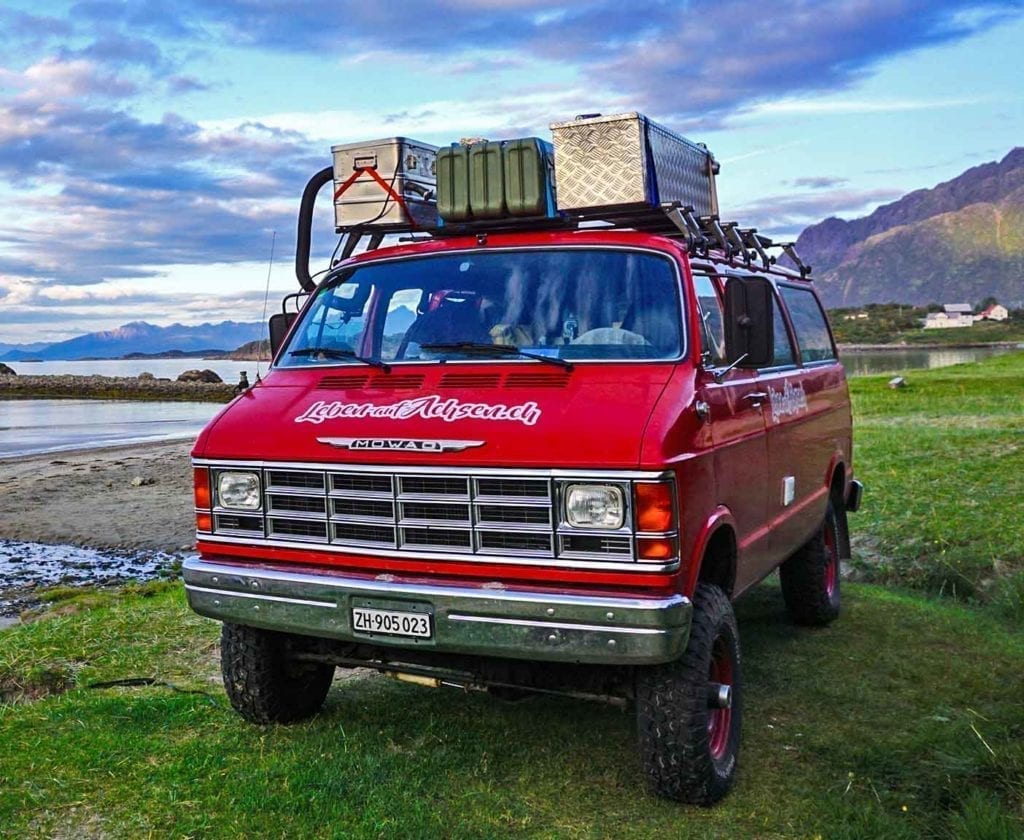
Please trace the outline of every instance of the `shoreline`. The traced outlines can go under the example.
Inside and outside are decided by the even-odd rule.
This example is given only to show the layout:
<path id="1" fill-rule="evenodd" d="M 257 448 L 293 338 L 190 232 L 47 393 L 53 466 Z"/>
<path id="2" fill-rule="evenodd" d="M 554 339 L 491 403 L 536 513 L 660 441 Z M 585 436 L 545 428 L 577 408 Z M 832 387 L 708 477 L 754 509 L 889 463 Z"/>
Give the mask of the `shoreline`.
<path id="1" fill-rule="evenodd" d="M 1008 341 L 1001 342 L 973 342 L 939 343 L 935 342 L 923 343 L 874 344 L 846 343 L 837 343 L 837 347 L 840 352 L 879 351 L 937 350 L 987 349 L 1024 349 L 1024 342 Z"/>
<path id="2" fill-rule="evenodd" d="M 0 577 L 0 617 L 10 618 L 39 605 L 38 591 L 54 585 L 121 584 L 166 576 L 166 571 L 195 549 L 195 528 L 190 441 L 163 441 L 9 457 L 0 461 L 0 566 L 6 570 Z"/>

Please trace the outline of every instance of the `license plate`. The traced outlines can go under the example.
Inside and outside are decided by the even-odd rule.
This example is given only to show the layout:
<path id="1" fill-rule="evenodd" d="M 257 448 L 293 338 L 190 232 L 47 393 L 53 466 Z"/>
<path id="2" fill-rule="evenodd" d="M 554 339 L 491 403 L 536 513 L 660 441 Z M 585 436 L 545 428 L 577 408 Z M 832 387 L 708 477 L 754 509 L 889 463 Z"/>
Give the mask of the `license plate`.
<path id="1" fill-rule="evenodd" d="M 352 626 L 354 631 L 363 633 L 382 634 L 422 638 L 431 638 L 430 618 L 427 613 L 410 612 L 359 607 L 352 607 Z"/>

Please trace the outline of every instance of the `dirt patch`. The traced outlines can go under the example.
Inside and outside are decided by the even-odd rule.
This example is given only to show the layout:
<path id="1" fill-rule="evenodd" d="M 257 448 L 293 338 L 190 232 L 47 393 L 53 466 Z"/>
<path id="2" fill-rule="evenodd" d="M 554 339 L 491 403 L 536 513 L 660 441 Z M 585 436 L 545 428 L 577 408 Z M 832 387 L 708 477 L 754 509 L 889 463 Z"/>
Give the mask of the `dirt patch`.
<path id="1" fill-rule="evenodd" d="M 49 696 L 62 694 L 75 686 L 77 667 L 70 663 L 49 664 L 35 670 L 29 675 L 17 677 L 0 672 L 0 704 L 6 704 L 30 702 Z"/>

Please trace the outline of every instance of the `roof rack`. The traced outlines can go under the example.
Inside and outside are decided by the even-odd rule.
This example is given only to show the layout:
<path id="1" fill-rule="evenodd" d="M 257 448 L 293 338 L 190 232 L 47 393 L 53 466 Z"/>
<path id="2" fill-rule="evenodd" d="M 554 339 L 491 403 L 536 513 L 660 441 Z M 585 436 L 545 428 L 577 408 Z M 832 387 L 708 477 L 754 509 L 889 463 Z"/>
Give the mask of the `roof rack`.
<path id="1" fill-rule="evenodd" d="M 603 223 L 606 229 L 634 230 L 663 235 L 684 241 L 691 255 L 709 257 L 713 251 L 721 252 L 727 260 L 741 262 L 749 266 L 760 264 L 765 271 L 777 264 L 778 255 L 769 254 L 769 250 L 780 249 L 791 260 L 802 279 L 810 280 L 811 267 L 800 258 L 792 242 L 778 242 L 750 227 L 741 227 L 736 221 L 723 222 L 715 215 L 697 216 L 693 207 L 673 202 L 656 207 L 618 212 L 606 210 L 572 214 L 564 213 L 559 218 L 511 218 L 453 224 L 430 228 L 411 225 L 389 227 L 386 233 L 369 225 L 340 229 L 343 239 L 339 246 L 334 264 L 348 259 L 368 235 L 365 251 L 375 250 L 382 245 L 386 235 L 405 235 L 404 241 L 412 241 L 417 234 L 430 239 L 531 230 L 556 230 L 577 229 L 585 223 Z"/>

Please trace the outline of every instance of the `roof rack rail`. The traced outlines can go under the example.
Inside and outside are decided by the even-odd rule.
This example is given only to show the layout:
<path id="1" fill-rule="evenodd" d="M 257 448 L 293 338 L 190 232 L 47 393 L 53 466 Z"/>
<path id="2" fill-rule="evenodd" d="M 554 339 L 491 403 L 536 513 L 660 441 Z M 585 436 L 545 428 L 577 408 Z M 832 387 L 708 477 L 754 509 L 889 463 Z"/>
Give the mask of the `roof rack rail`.
<path id="1" fill-rule="evenodd" d="M 802 279 L 810 280 L 811 267 L 800 258 L 792 242 L 781 243 L 757 232 L 756 228 L 742 227 L 735 221 L 722 222 L 716 215 L 698 216 L 693 207 L 675 202 L 638 210 L 609 210 L 567 213 L 555 218 L 531 218 L 470 221 L 436 227 L 405 226 L 383 230 L 368 224 L 338 229 L 342 237 L 333 265 L 350 258 L 368 235 L 363 251 L 379 249 L 387 235 L 399 235 L 401 241 L 409 241 L 415 237 L 438 238 L 531 230 L 576 229 L 587 223 L 601 223 L 608 229 L 628 229 L 683 239 L 690 254 L 705 257 L 713 251 L 721 251 L 728 260 L 738 260 L 749 266 L 758 264 L 766 271 L 778 263 L 778 255 L 768 254 L 771 249 L 780 249 L 791 260 Z"/>

